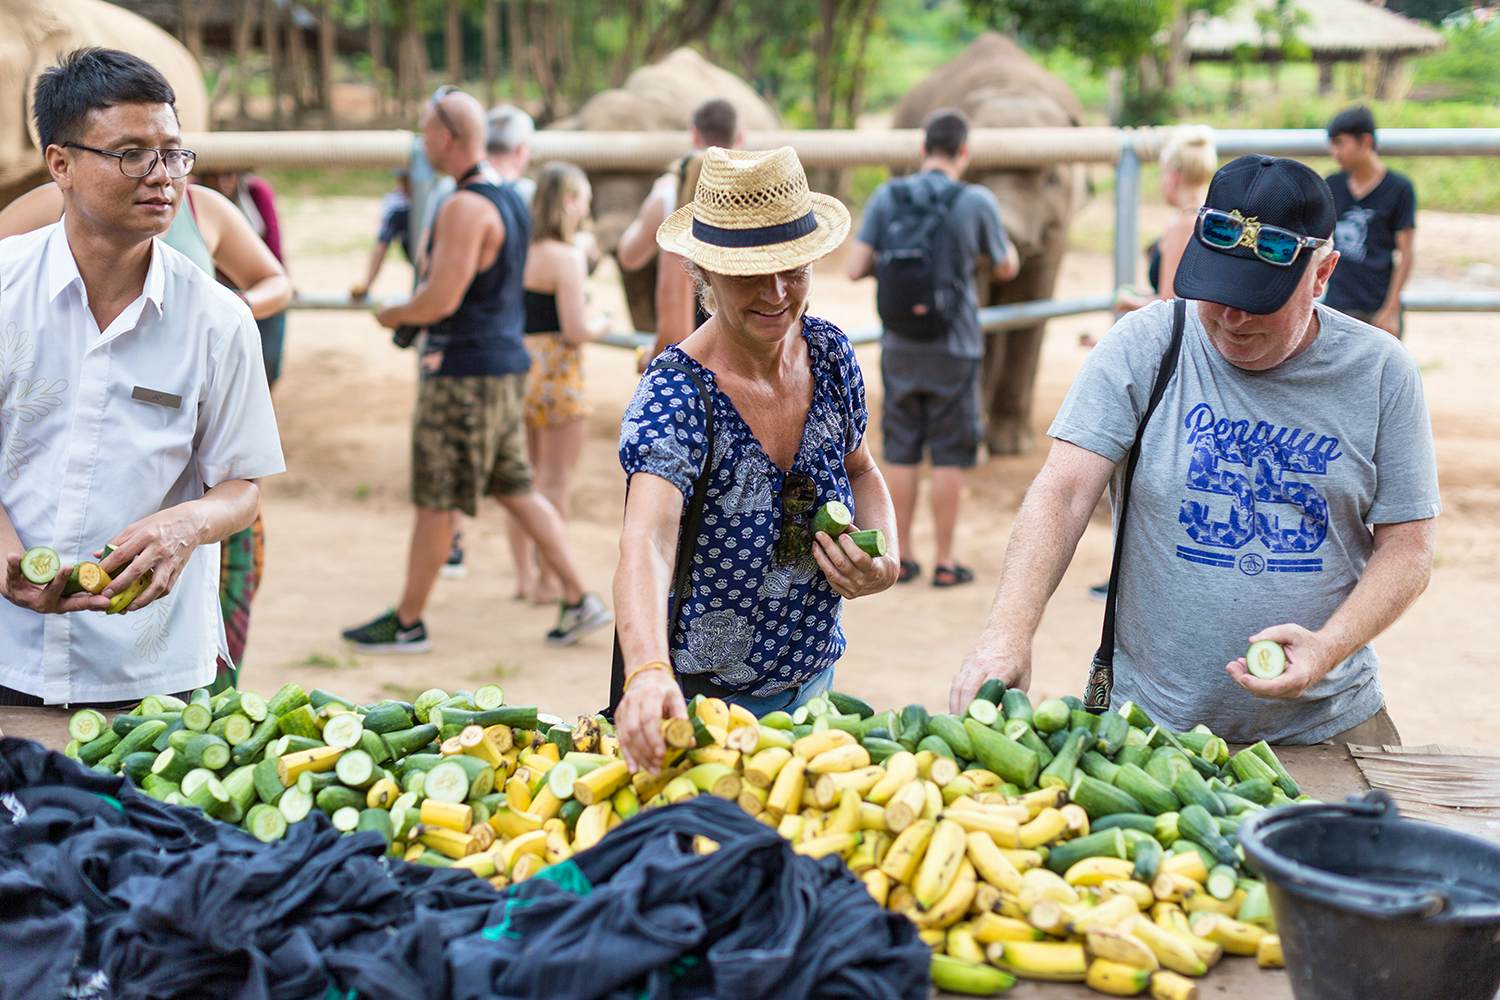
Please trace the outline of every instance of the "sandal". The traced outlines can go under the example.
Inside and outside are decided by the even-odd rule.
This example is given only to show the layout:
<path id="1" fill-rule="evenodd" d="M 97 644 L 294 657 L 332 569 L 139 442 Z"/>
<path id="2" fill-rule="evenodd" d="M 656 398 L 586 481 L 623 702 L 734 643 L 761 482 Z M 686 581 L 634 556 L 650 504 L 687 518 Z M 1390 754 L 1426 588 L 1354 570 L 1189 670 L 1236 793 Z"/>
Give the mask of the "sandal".
<path id="1" fill-rule="evenodd" d="M 972 582 L 975 578 L 972 569 L 956 563 L 951 566 L 940 566 L 935 569 L 932 585 L 941 588 L 958 586 Z"/>
<path id="2" fill-rule="evenodd" d="M 900 568 L 897 583 L 907 583 L 919 576 L 921 572 L 920 564 L 914 561 L 904 559 L 900 561 Z"/>

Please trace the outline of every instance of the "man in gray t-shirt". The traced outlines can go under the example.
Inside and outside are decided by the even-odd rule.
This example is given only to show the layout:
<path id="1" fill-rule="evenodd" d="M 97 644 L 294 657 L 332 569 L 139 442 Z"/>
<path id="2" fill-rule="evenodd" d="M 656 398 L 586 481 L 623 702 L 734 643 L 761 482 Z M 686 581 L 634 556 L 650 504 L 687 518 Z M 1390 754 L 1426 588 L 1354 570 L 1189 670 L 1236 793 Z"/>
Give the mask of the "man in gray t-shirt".
<path id="1" fill-rule="evenodd" d="M 1439 497 L 1430 426 L 1417 367 L 1398 340 L 1317 303 L 1338 260 L 1328 240 L 1335 220 L 1331 197 L 1318 175 L 1294 161 L 1245 156 L 1219 170 L 1177 276 L 1175 291 L 1189 302 L 1175 371 L 1141 437 L 1119 572 L 1112 704 L 1133 700 L 1159 721 L 1179 730 L 1202 722 L 1228 740 L 1310 743 L 1335 737 L 1380 716 L 1386 742 L 1399 741 L 1386 716 L 1371 640 L 1409 606 L 1428 582 Z M 1171 337 L 1174 303 L 1162 302 L 1123 318 L 1088 358 L 1048 433 L 1057 441 L 1015 524 L 997 600 L 985 636 L 953 682 L 951 703 L 962 708 L 987 676 L 1026 686 L 1035 627 L 1106 484 L 1117 520 L 1124 465 Z M 1288 656 L 1287 672 L 1272 681 L 1250 676 L 1242 658 L 1250 640 L 1281 642 Z"/>
<path id="2" fill-rule="evenodd" d="M 916 318 L 909 329 L 895 329 L 887 322 L 882 340 L 883 413 L 883 470 L 895 507 L 903 583 L 921 573 L 910 540 L 923 453 L 932 461 L 932 500 L 936 539 L 935 586 L 950 586 L 972 581 L 972 572 L 957 561 L 953 551 L 963 470 L 976 464 L 982 431 L 979 388 L 984 342 L 978 319 L 976 266 L 981 257 L 989 260 L 995 281 L 1011 280 L 1019 269 L 1019 257 L 1002 224 L 997 201 L 989 189 L 960 181 L 968 163 L 967 122 L 957 110 L 935 111 L 924 125 L 924 159 L 920 173 L 881 185 L 868 201 L 859 233 L 848 255 L 848 273 L 854 281 L 874 273 L 881 282 L 911 283 L 894 294 L 883 283 L 879 289 L 882 317 L 898 302 Z M 913 248 L 902 234 L 923 232 L 923 226 L 932 226 L 925 273 L 916 275 L 880 265 L 898 252 L 910 254 Z"/>

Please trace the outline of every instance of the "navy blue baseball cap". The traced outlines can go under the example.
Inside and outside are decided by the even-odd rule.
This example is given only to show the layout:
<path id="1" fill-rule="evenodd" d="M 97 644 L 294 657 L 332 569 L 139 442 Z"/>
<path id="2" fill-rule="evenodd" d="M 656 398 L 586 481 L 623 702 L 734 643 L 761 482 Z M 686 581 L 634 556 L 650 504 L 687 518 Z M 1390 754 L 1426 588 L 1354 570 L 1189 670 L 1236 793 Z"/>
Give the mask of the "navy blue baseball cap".
<path id="1" fill-rule="evenodd" d="M 1286 158 L 1252 154 L 1239 157 L 1219 169 L 1211 181 L 1204 205 L 1227 212 L 1238 211 L 1242 216 L 1305 236 L 1322 239 L 1331 238 L 1337 215 L 1330 190 L 1320 175 L 1300 162 Z M 1198 220 L 1174 277 L 1174 292 L 1178 297 L 1221 304 L 1256 314 L 1272 314 L 1282 307 L 1297 287 L 1313 254 L 1305 247 L 1290 266 L 1278 266 L 1259 259 L 1248 246 L 1222 250 L 1207 246 L 1199 239 Z"/>

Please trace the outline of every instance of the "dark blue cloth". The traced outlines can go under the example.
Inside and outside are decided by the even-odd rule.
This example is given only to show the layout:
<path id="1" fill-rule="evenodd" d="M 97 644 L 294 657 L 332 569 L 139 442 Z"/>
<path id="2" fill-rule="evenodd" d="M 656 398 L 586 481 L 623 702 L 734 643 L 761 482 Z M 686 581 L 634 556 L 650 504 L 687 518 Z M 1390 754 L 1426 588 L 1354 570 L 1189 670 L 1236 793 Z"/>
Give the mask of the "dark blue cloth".
<path id="1" fill-rule="evenodd" d="M 1347 175 L 1340 171 L 1327 178 L 1338 217 L 1332 237 L 1340 258 L 1328 286 L 1325 302 L 1331 307 L 1347 313 L 1374 313 L 1383 306 L 1393 277 L 1397 233 L 1415 228 L 1416 197 L 1413 185 L 1405 176 L 1388 170 L 1379 183 L 1362 198 L 1355 199 L 1349 188 Z"/>
<path id="2" fill-rule="evenodd" d="M 443 354 L 436 376 L 496 376 L 528 372 L 531 360 L 524 344 L 525 309 L 523 294 L 523 276 L 531 232 L 530 211 L 512 184 L 498 185 L 482 181 L 463 186 L 458 191 L 476 193 L 491 202 L 505 227 L 504 241 L 492 265 L 474 275 L 457 310 L 428 329 L 427 352 Z M 439 236 L 437 224 L 429 238 L 428 259 L 432 259 L 434 242 Z"/>
<path id="3" fill-rule="evenodd" d="M 670 643 L 674 669 L 681 674 L 710 674 L 714 685 L 728 692 L 765 698 L 819 677 L 834 666 L 846 647 L 840 623 L 841 600 L 809 553 L 784 564 L 773 558 L 783 525 L 782 490 L 788 475 L 770 459 L 728 395 L 719 388 L 714 374 L 674 344 L 661 355 L 689 368 L 704 380 L 714 396 L 714 455 L 699 537 L 695 541 L 690 590 Z M 806 316 L 801 329 L 809 351 L 814 387 L 799 448 L 790 471 L 811 478 L 818 494 L 812 509 L 834 499 L 846 504 L 860 523 L 844 461 L 863 441 L 868 420 L 863 377 L 847 337 L 828 321 Z M 626 477 L 642 471 L 668 480 L 689 500 L 706 455 L 705 416 L 701 397 L 685 372 L 657 364 L 644 375 L 622 419 L 619 454 Z"/>

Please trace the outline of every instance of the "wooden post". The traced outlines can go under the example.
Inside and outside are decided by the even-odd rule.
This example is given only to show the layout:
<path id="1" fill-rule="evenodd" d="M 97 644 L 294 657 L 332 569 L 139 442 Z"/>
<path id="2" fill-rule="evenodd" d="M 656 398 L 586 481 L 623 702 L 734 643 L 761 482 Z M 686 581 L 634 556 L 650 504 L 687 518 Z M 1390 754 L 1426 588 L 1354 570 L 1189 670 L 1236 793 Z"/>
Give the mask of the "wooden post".
<path id="1" fill-rule="evenodd" d="M 232 41 L 234 57 L 234 86 L 239 119 L 243 122 L 248 119 L 248 100 L 251 71 L 250 65 L 252 41 L 256 18 L 255 0 L 237 0 L 235 7 L 235 18 Z"/>
<path id="2" fill-rule="evenodd" d="M 378 120 L 386 119 L 388 111 L 388 96 L 390 85 L 386 56 L 384 15 L 384 5 L 382 0 L 367 0 L 366 6 L 367 24 L 367 46 L 371 63 L 371 75 L 376 89 L 375 102 L 375 113 Z"/>
<path id="3" fill-rule="evenodd" d="M 337 54 L 336 45 L 336 27 L 334 19 L 334 0 L 319 0 L 318 19 L 318 55 L 317 78 L 319 103 L 323 111 L 323 124 L 325 128 L 336 128 L 334 91 Z"/>
<path id="4" fill-rule="evenodd" d="M 271 126 L 273 130 L 280 130 L 283 126 L 281 99 L 284 88 L 284 73 L 279 45 L 279 7 L 274 0 L 260 0 L 262 15 L 262 42 L 268 58 L 271 102 Z"/>
<path id="5" fill-rule="evenodd" d="M 293 98 L 294 120 L 300 124 L 309 105 L 307 93 L 307 82 L 309 70 L 305 40 L 293 8 L 289 7 L 285 15 L 285 23 L 287 35 L 287 70 L 288 90 Z"/>
<path id="6" fill-rule="evenodd" d="M 1318 79 L 1317 92 L 1320 96 L 1326 96 L 1332 92 L 1334 80 L 1334 60 L 1325 58 L 1317 60 Z"/>
<path id="7" fill-rule="evenodd" d="M 447 82 L 462 87 L 464 78 L 463 40 L 462 36 L 463 24 L 463 9 L 462 0 L 446 0 L 445 47 Z"/>
<path id="8" fill-rule="evenodd" d="M 483 67 L 485 98 L 487 105 L 493 106 L 499 102 L 498 84 L 501 19 L 499 0 L 484 0 L 483 25 Z"/>
<path id="9" fill-rule="evenodd" d="M 203 45 L 202 40 L 201 12 L 197 0 L 178 0 L 177 6 L 179 38 L 193 56 L 195 60 L 201 62 Z"/>
<path id="10" fill-rule="evenodd" d="M 524 25 L 526 21 L 525 0 L 507 0 L 507 49 L 510 62 L 511 82 L 511 102 L 519 102 L 524 92 L 526 48 L 525 31 Z"/>

